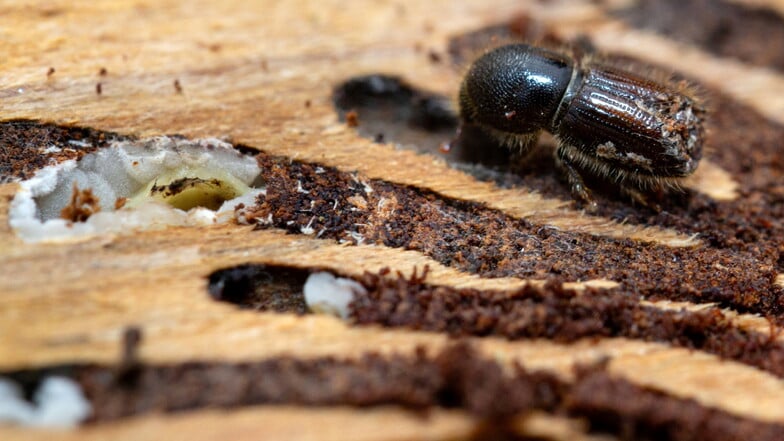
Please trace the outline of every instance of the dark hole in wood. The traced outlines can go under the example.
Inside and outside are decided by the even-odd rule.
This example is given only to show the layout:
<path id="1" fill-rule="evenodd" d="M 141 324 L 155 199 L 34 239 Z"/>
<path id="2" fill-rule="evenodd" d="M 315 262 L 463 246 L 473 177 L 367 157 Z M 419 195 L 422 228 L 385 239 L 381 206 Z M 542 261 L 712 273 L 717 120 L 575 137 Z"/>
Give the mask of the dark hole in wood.
<path id="1" fill-rule="evenodd" d="M 458 126 L 458 118 L 449 103 L 449 98 L 416 88 L 399 77 L 381 74 L 373 74 L 349 79 L 335 88 L 333 95 L 334 104 L 341 120 L 346 121 L 349 115 L 359 135 L 377 142 L 388 142 L 406 148 L 442 157 L 453 163 L 478 163 L 495 167 L 507 165 L 511 154 L 508 150 L 501 148 L 480 133 L 465 133 L 458 142 L 454 143 Z M 452 143 L 449 153 L 443 151 L 447 143 Z"/>
<path id="2" fill-rule="evenodd" d="M 308 310 L 303 293 L 303 286 L 309 275 L 309 271 L 294 268 L 259 265 L 242 265 L 217 271 L 209 276 L 208 291 L 214 299 L 235 304 L 243 308 L 271 312 L 305 314 Z"/>

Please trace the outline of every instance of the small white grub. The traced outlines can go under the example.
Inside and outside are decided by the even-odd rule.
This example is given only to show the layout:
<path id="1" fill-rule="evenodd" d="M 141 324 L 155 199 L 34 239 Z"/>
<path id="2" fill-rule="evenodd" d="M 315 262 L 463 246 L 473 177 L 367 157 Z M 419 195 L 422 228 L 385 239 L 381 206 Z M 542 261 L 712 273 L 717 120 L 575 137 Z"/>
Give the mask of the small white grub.
<path id="1" fill-rule="evenodd" d="M 326 272 L 318 272 L 310 275 L 307 280 L 303 288 L 305 300 L 310 310 L 316 313 L 322 313 L 334 315 L 344 319 L 348 318 L 348 306 L 357 294 L 363 295 L 367 293 L 364 287 L 360 284 L 353 280 L 345 278 L 336 278 L 333 274 Z"/>
<path id="2" fill-rule="evenodd" d="M 45 379 L 36 391 L 32 403 L 25 400 L 21 390 L 16 383 L 8 379 L 0 378 L 0 423 L 6 422 L 26 426 L 56 428 L 67 428 L 74 427 L 87 418 L 92 412 L 91 405 L 84 396 L 79 385 L 72 380 L 64 377 L 51 376 Z"/>
<path id="3" fill-rule="evenodd" d="M 251 187 L 261 172 L 255 159 L 241 154 L 229 144 L 216 139 L 189 140 L 170 137 L 157 137 L 140 140 L 119 141 L 85 156 L 78 161 L 72 160 L 41 169 L 30 179 L 20 182 L 20 188 L 11 203 L 9 213 L 9 223 L 21 238 L 29 242 L 67 240 L 99 234 L 120 233 L 143 229 L 154 229 L 172 225 L 202 225 L 231 220 L 234 208 L 241 203 L 251 206 L 263 189 Z M 98 200 L 100 210 L 81 223 L 61 218 L 62 209 L 69 203 L 74 187 L 83 190 L 89 189 Z M 118 200 L 124 201 L 121 208 L 115 209 Z"/>

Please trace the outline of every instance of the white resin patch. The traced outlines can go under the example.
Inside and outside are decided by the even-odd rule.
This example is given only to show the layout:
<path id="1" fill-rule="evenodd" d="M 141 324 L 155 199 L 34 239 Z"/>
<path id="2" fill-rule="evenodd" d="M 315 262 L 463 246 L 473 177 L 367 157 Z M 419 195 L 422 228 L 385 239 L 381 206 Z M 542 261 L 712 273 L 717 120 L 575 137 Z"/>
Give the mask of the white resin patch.
<path id="1" fill-rule="evenodd" d="M 92 411 L 91 405 L 85 398 L 79 385 L 69 378 L 52 376 L 45 379 L 36 391 L 32 403 L 25 400 L 20 387 L 13 381 L 0 377 L 0 423 L 11 423 L 25 426 L 59 428 L 67 428 L 76 426 L 90 415 Z"/>
<path id="2" fill-rule="evenodd" d="M 335 315 L 344 319 L 348 317 L 348 306 L 356 294 L 366 294 L 367 292 L 362 285 L 353 280 L 344 278 L 337 278 L 329 272 L 318 272 L 310 275 L 305 283 L 303 291 L 306 303 L 311 311 L 318 313 L 325 313 Z"/>
<path id="3" fill-rule="evenodd" d="M 20 183 L 20 188 L 11 203 L 9 217 L 10 226 L 25 240 L 33 242 L 65 239 L 107 233 L 120 233 L 132 230 L 161 228 L 170 225 L 202 225 L 234 219 L 234 207 L 241 203 L 248 206 L 265 190 L 251 187 L 261 172 L 255 159 L 237 152 L 230 144 L 216 139 L 189 140 L 169 137 L 156 137 L 142 140 L 114 142 L 108 147 L 87 155 L 77 161 L 71 160 L 39 170 L 34 177 Z M 204 181 L 220 182 L 223 192 L 211 197 L 230 196 L 216 211 L 197 206 L 187 211 L 175 208 L 165 202 L 165 197 L 150 197 L 150 190 L 156 186 L 164 186 L 180 178 Z M 74 222 L 61 218 L 62 209 L 70 203 L 74 185 L 80 190 L 90 189 L 99 202 L 100 210 L 83 222 Z M 115 205 L 124 203 L 122 208 L 115 210 Z"/>

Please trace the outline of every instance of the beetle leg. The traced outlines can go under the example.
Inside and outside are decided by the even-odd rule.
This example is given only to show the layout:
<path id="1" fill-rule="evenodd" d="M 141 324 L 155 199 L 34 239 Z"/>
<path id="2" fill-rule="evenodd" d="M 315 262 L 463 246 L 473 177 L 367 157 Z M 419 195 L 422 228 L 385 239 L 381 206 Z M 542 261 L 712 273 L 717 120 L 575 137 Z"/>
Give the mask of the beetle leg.
<path id="1" fill-rule="evenodd" d="M 626 185 L 622 185 L 620 189 L 623 194 L 635 202 L 656 212 L 661 212 L 661 206 L 650 197 L 638 189 L 632 188 Z"/>
<path id="2" fill-rule="evenodd" d="M 439 147 L 440 152 L 445 154 L 451 152 L 457 146 L 460 139 L 462 135 L 464 127 L 464 123 L 461 121 L 457 128 L 453 137 L 448 141 L 442 143 Z"/>
<path id="3" fill-rule="evenodd" d="M 562 143 L 556 151 L 556 164 L 566 177 L 570 185 L 573 198 L 583 202 L 585 209 L 590 212 L 595 212 L 598 206 L 586 185 L 574 161 L 567 152 L 572 147 L 567 144 Z"/>

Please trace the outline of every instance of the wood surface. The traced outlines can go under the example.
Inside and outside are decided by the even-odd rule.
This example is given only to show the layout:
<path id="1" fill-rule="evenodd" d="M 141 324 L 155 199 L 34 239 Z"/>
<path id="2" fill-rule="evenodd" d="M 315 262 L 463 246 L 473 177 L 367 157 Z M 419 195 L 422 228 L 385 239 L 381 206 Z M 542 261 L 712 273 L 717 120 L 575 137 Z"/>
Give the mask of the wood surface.
<path id="1" fill-rule="evenodd" d="M 333 87 L 351 76 L 377 72 L 399 74 L 425 89 L 453 97 L 461 73 L 448 63 L 432 63 L 425 51 L 445 53 L 448 37 L 505 20 L 524 10 L 543 23 L 557 24 L 564 37 L 587 33 L 599 47 L 671 66 L 716 88 L 776 121 L 784 123 L 784 80 L 779 73 L 724 59 L 647 32 L 630 29 L 607 17 L 591 2 L 475 1 L 238 1 L 51 1 L 39 3 L 0 1 L 0 119 L 21 118 L 72 124 L 137 136 L 180 134 L 190 137 L 221 137 L 274 154 L 358 172 L 361 176 L 429 189 L 451 198 L 481 202 L 508 215 L 572 231 L 658 243 L 676 248 L 698 246 L 701 239 L 663 228 L 630 225 L 582 213 L 567 202 L 517 188 L 504 189 L 449 167 L 443 160 L 361 138 L 337 118 L 331 99 Z M 77 362 L 117 363 L 124 329 L 133 325 L 145 330 L 140 359 L 152 362 L 257 360 L 286 354 L 306 358 L 324 355 L 358 356 L 365 352 L 412 353 L 418 345 L 434 353 L 448 341 L 442 334 L 375 328 L 354 328 L 332 317 L 283 315 L 242 310 L 212 300 L 207 294 L 207 277 L 215 270 L 247 262 L 328 268 L 351 276 L 388 267 L 406 274 L 430 265 L 429 283 L 509 290 L 527 282 L 511 278 L 484 279 L 443 265 L 419 252 L 369 245 L 347 246 L 326 240 L 233 224 L 194 228 L 179 227 L 58 244 L 28 244 L 18 239 L 8 225 L 6 211 L 18 184 L 0 184 L 0 371 Z M 535 340 L 512 342 L 488 337 L 477 343 L 480 351 L 506 363 L 516 360 L 527 367 L 546 369 L 568 379 L 575 364 L 613 356 L 608 369 L 617 376 L 741 416 L 784 425 L 784 382 L 769 373 L 715 356 L 660 344 L 618 338 L 566 344 Z M 437 412 L 424 421 L 400 408 L 373 409 L 281 407 L 274 406 L 223 411 L 203 410 L 181 415 L 158 414 L 61 433 L 38 432 L 0 426 L 0 439 L 105 439 L 160 438 L 212 440 L 253 438 L 265 433 L 272 439 L 457 439 L 470 436 L 477 422 L 462 411 Z M 686 186 L 719 198 L 737 198 L 731 176 L 708 159 Z M 553 439 L 578 439 L 570 420 L 556 419 L 547 423 Z M 771 325 L 766 319 L 750 314 L 734 315 L 739 327 L 763 331 Z M 399 431 L 368 431 L 389 423 Z M 614 281 L 595 280 L 582 283 L 612 286 Z M 184 88 L 180 95 L 172 84 L 177 79 Z M 783 11 L 784 3 L 764 2 Z M 662 308 L 674 307 L 666 302 L 652 302 Z M 675 304 L 696 310 L 701 305 Z"/>

